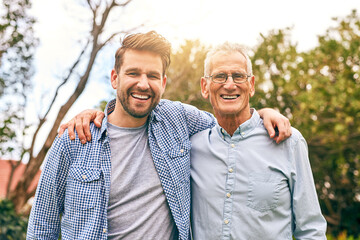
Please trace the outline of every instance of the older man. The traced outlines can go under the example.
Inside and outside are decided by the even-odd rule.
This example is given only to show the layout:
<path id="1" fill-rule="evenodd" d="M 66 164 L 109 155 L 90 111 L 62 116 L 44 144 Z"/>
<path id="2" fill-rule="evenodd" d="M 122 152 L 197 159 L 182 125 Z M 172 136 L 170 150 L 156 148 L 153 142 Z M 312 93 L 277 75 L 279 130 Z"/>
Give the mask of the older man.
<path id="1" fill-rule="evenodd" d="M 262 120 L 256 110 L 250 108 L 249 100 L 254 94 L 255 78 L 252 74 L 251 62 L 243 46 L 236 44 L 225 43 L 213 49 L 209 52 L 205 61 L 205 75 L 201 80 L 201 89 L 203 97 L 210 100 L 218 123 L 215 127 L 200 132 L 191 137 L 192 145 L 191 155 L 192 217 L 192 228 L 195 239 L 292 239 L 292 235 L 297 239 L 325 239 L 326 223 L 320 209 L 309 162 L 306 142 L 299 131 L 294 128 L 292 136 L 279 144 L 275 144 L 268 136 Z"/>

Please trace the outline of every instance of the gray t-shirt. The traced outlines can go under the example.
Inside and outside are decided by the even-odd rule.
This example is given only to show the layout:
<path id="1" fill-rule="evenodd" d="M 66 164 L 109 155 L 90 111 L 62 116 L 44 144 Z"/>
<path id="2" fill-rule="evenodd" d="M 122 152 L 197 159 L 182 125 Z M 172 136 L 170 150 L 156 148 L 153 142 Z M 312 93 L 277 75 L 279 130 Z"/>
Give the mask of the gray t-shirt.
<path id="1" fill-rule="evenodd" d="M 111 175 L 111 179 L 110 196 L 108 208 L 108 239 L 177 239 L 178 235 L 176 226 L 173 219 L 161 185 L 159 177 L 155 168 L 148 143 L 147 124 L 138 128 L 122 128 L 108 123 L 108 134 L 110 139 L 111 159 L 112 168 Z"/>

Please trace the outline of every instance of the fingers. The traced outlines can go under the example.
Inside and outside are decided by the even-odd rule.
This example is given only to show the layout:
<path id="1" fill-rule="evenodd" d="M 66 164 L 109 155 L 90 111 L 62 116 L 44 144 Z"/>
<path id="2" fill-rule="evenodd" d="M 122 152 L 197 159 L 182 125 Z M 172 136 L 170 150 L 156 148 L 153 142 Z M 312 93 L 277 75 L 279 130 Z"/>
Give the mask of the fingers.
<path id="1" fill-rule="evenodd" d="M 277 142 L 275 143 L 279 143 L 284 140 L 285 140 L 290 137 L 292 133 L 290 121 L 286 118 L 282 118 L 281 121 L 279 121 L 277 126 L 279 130 L 279 133 L 277 137 L 274 137 L 274 140 Z"/>
<path id="2" fill-rule="evenodd" d="M 58 134 L 60 138 L 68 126 L 68 123 L 64 123 L 66 124 L 61 124 L 59 130 L 59 131 Z"/>
<path id="3" fill-rule="evenodd" d="M 102 121 L 105 116 L 104 112 L 98 111 L 97 113 L 96 111 L 96 116 L 94 120 L 94 124 L 99 128 L 101 127 L 102 123 Z"/>
<path id="4" fill-rule="evenodd" d="M 268 132 L 268 133 L 270 137 L 270 138 L 274 138 L 275 136 L 275 131 L 274 127 L 270 121 L 268 121 L 265 119 L 263 123 L 264 123 L 264 126 Z"/>
<path id="5" fill-rule="evenodd" d="M 81 143 L 84 144 L 86 143 L 86 137 L 84 132 L 83 123 L 83 118 L 85 117 L 80 116 L 76 116 L 75 119 L 75 125 L 76 131 L 78 135 L 78 137 Z"/>
<path id="6" fill-rule="evenodd" d="M 264 113 L 263 123 L 265 128 L 266 128 L 270 137 L 271 138 L 278 143 L 290 137 L 291 135 L 291 126 L 290 122 L 287 118 L 273 110 L 265 110 Z"/>
<path id="7" fill-rule="evenodd" d="M 105 115 L 103 112 L 95 110 L 84 110 L 79 114 L 72 119 L 67 123 L 60 126 L 59 132 L 59 136 L 61 136 L 64 132 L 66 128 L 68 129 L 68 133 L 71 140 L 74 140 L 76 135 L 75 134 L 74 129 L 76 129 L 80 142 L 84 144 L 88 141 L 91 141 L 91 139 L 90 122 L 93 121 L 97 127 L 101 127 L 102 121 Z"/>
<path id="8" fill-rule="evenodd" d="M 87 141 L 91 141 L 91 140 L 90 123 L 93 118 L 93 114 L 89 115 L 85 115 L 82 120 L 82 128 L 83 130 Z M 82 141 L 81 141 L 82 143 L 84 142 Z"/>
<path id="9" fill-rule="evenodd" d="M 90 122 L 95 121 L 97 122 L 94 122 L 97 127 L 101 127 L 102 120 L 105 116 L 103 112 L 95 110 L 85 110 L 79 114 L 75 117 L 76 126 L 76 130 L 78 134 L 79 140 L 80 138 L 81 143 L 85 144 L 87 140 L 88 141 L 91 141 L 92 136 L 91 135 L 90 126 Z"/>
<path id="10" fill-rule="evenodd" d="M 72 119 L 67 123 L 68 127 L 67 126 L 69 137 L 72 140 L 76 139 L 75 138 L 75 131 L 74 133 L 75 122 L 74 118 Z"/>

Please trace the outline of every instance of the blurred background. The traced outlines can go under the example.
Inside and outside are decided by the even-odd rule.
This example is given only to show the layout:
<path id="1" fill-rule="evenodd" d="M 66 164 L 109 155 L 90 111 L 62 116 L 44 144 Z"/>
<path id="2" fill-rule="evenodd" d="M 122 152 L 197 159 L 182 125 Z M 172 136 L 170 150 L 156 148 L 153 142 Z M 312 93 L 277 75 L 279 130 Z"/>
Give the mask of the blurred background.
<path id="1" fill-rule="evenodd" d="M 66 122 L 79 112 L 89 108 L 103 109 L 107 101 L 115 96 L 109 82 L 110 73 L 114 63 L 114 53 L 120 45 L 119 39 L 129 33 L 156 30 L 170 41 L 173 47 L 172 62 L 167 74 L 168 80 L 164 98 L 181 101 L 211 112 L 211 105 L 200 96 L 200 79 L 203 74 L 203 63 L 208 47 L 226 41 L 242 43 L 249 47 L 256 81 L 256 94 L 251 100 L 251 106 L 259 109 L 265 107 L 275 108 L 290 119 L 292 126 L 300 130 L 308 144 L 311 164 L 321 207 L 328 224 L 328 239 L 360 239 L 360 123 L 360 4 L 358 0 L 325 0 L 309 1 L 261 0 L 247 1 L 225 0 L 220 2 L 215 0 L 181 1 L 151 0 L 63 0 L 57 1 L 35 0 L 2 0 L 0 7 L 0 233 L 0 239 L 25 239 L 27 219 L 41 170 L 41 166 L 62 122 Z"/>

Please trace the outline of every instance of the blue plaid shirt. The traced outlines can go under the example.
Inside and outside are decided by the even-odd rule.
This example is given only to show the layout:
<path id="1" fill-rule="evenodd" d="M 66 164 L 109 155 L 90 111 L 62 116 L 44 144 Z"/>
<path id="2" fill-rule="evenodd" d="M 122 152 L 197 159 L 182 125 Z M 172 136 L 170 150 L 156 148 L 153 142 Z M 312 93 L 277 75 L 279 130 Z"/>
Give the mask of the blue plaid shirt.
<path id="1" fill-rule="evenodd" d="M 77 137 L 74 142 L 69 139 L 67 132 L 55 140 L 49 154 L 36 192 L 35 201 L 31 211 L 28 228 L 27 239 L 58 239 L 60 231 L 63 239 L 107 239 L 107 209 L 110 189 L 111 155 L 109 141 L 107 134 L 107 115 L 113 111 L 115 106 L 115 100 L 111 100 L 108 105 L 101 129 L 97 128 L 91 123 L 92 141 L 82 145 Z M 148 132 L 150 148 L 155 166 L 159 176 L 173 217 L 179 232 L 179 239 L 189 239 L 190 213 L 190 153 L 191 145 L 189 137 L 202 130 L 214 126 L 215 120 L 213 116 L 208 113 L 200 111 L 192 106 L 166 100 L 161 100 L 157 107 L 150 114 Z"/>

